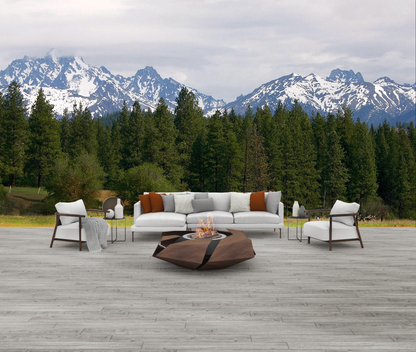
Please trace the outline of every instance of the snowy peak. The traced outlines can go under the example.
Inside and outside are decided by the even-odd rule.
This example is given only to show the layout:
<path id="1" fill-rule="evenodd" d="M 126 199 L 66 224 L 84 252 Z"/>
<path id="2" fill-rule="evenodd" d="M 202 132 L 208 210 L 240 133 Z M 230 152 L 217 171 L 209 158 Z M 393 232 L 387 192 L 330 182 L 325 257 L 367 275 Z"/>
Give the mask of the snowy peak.
<path id="1" fill-rule="evenodd" d="M 361 74 L 353 71 L 344 71 L 336 68 L 326 79 L 312 73 L 304 77 L 294 74 L 284 76 L 264 84 L 257 88 L 250 94 L 238 97 L 236 101 L 226 105 L 225 109 L 233 109 L 238 113 L 244 114 L 248 106 L 255 109 L 267 105 L 274 111 L 280 102 L 290 107 L 296 99 L 310 115 L 312 112 L 335 113 L 345 105 L 349 106 L 353 110 L 355 118 L 359 118 L 363 121 L 377 125 L 381 123 L 386 119 L 393 122 L 400 121 L 414 121 L 415 114 L 416 92 L 415 87 L 407 84 L 401 85 L 386 77 L 382 77 L 373 83 L 365 82 Z"/>
<path id="2" fill-rule="evenodd" d="M 330 74 L 327 78 L 327 81 L 334 82 L 350 83 L 351 82 L 360 83 L 364 83 L 364 80 L 360 72 L 354 73 L 353 69 L 348 71 L 346 70 L 342 70 L 338 68 L 333 70 L 332 70 Z"/>
<path id="3" fill-rule="evenodd" d="M 55 106 L 55 112 L 62 115 L 64 109 L 72 110 L 74 103 L 82 103 L 83 107 L 88 107 L 94 115 L 96 113 L 103 114 L 121 109 L 125 100 L 130 107 L 137 100 L 142 108 L 154 110 L 162 96 L 171 110 L 175 108 L 177 95 L 184 85 L 179 83 L 172 79 L 163 79 L 153 67 L 147 66 L 143 69 L 138 70 L 133 77 L 124 77 L 120 75 L 114 75 L 104 67 L 98 67 L 87 64 L 82 57 L 76 56 L 58 57 L 54 48 L 42 58 L 31 58 L 26 56 L 22 59 L 14 60 L 4 71 L 0 71 L 0 92 L 6 92 L 8 86 L 12 81 L 16 81 L 21 85 L 26 104 L 31 105 L 35 101 L 39 88 L 42 87 L 47 98 Z M 220 108 L 225 105 L 225 102 L 199 92 L 195 89 L 188 87 L 195 95 L 202 109 L 211 109 Z"/>

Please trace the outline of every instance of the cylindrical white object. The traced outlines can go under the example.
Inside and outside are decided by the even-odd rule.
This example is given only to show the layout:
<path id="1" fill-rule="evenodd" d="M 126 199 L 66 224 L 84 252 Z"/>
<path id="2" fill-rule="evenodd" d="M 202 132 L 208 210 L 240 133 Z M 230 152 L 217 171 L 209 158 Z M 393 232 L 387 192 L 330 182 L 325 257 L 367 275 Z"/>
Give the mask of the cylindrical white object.
<path id="1" fill-rule="evenodd" d="M 292 212 L 292 216 L 298 216 L 299 209 L 299 205 L 298 201 L 294 201 Z"/>
<path id="2" fill-rule="evenodd" d="M 116 219 L 120 219 L 123 218 L 123 206 L 121 205 L 121 201 L 118 197 L 117 200 L 117 206 L 116 204 L 114 211 L 115 209 L 115 217 Z"/>

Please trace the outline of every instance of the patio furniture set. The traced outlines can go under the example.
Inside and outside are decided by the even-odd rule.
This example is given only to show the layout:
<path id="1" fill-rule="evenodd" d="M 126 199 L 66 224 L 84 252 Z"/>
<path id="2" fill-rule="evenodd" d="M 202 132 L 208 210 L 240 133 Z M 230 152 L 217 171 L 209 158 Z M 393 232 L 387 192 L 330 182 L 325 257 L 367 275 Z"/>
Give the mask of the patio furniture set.
<path id="1" fill-rule="evenodd" d="M 267 192 L 245 193 L 232 192 L 224 193 L 203 193 L 191 192 L 159 193 L 150 192 L 140 196 L 140 200 L 134 204 L 134 223 L 131 229 L 133 243 L 135 233 L 146 232 L 162 233 L 161 239 L 152 256 L 189 269 L 205 270 L 225 268 L 256 256 L 251 242 L 243 230 L 279 230 L 279 236 L 284 225 L 284 208 L 281 199 L 281 192 Z M 359 203 L 346 203 L 338 200 L 331 209 L 314 209 L 305 211 L 307 216 L 291 218 L 309 221 L 300 226 L 300 238 L 298 234 L 298 223 L 296 227 L 296 238 L 302 242 L 302 234 L 309 239 L 313 238 L 328 243 L 331 252 L 333 242 L 350 241 L 359 241 L 363 249 L 363 244 L 358 225 L 358 215 Z M 101 212 L 105 215 L 114 204 L 114 199 L 108 202 L 104 202 L 102 210 L 87 210 L 82 200 L 68 203 L 56 203 L 56 222 L 50 246 L 56 241 L 67 241 L 79 243 L 79 251 L 87 240 L 81 219 L 87 217 L 87 211 Z M 318 212 L 330 212 L 328 221 L 311 221 L 311 214 Z M 108 225 L 106 236 L 114 243 L 113 234 L 113 226 Z"/>

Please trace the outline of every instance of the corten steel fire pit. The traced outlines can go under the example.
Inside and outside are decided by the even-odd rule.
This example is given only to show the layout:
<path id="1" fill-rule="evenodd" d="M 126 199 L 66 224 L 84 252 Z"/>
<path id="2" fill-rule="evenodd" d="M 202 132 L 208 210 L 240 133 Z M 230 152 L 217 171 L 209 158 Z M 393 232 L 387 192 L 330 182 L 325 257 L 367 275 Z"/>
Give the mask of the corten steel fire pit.
<path id="1" fill-rule="evenodd" d="M 255 257 L 251 239 L 248 238 L 243 231 L 235 230 L 229 230 L 229 232 L 221 231 L 221 233 L 226 235 L 226 238 L 219 240 L 213 240 L 210 238 L 205 238 L 190 240 L 183 238 L 183 235 L 190 233 L 190 231 L 174 231 L 162 233 L 161 240 L 152 256 L 188 269 L 195 270 L 206 270 L 223 269 Z"/>

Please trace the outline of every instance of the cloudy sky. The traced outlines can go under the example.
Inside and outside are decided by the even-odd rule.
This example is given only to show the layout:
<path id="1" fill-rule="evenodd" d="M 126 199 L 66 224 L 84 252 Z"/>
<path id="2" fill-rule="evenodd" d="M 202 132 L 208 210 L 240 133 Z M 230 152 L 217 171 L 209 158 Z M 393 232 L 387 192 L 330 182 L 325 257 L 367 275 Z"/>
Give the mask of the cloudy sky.
<path id="1" fill-rule="evenodd" d="M 248 94 L 262 84 L 293 72 L 304 76 L 312 72 L 326 78 L 332 69 L 337 68 L 361 72 L 365 80 L 372 81 L 383 76 L 389 77 L 398 83 L 415 83 L 415 0 L 177 0 L 0 0 L 0 70 L 4 70 L 12 60 L 25 56 L 42 57 L 54 47 L 59 56 L 73 55 L 82 56 L 87 63 L 105 67 L 115 74 L 130 76 L 145 66 L 153 66 L 163 78 L 171 77 L 204 93 L 229 102 L 241 94 Z"/>

